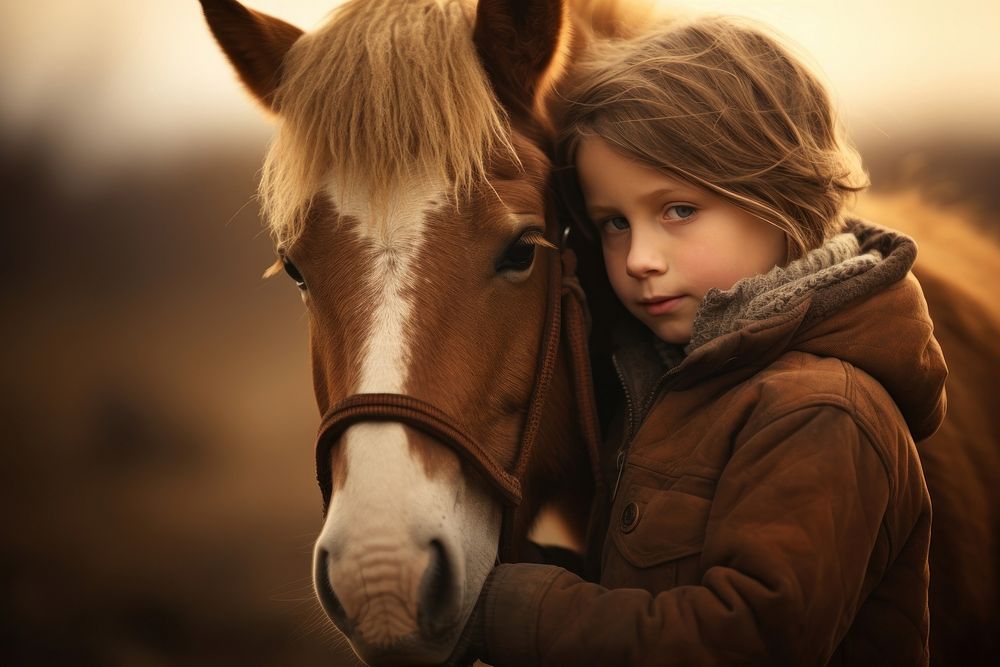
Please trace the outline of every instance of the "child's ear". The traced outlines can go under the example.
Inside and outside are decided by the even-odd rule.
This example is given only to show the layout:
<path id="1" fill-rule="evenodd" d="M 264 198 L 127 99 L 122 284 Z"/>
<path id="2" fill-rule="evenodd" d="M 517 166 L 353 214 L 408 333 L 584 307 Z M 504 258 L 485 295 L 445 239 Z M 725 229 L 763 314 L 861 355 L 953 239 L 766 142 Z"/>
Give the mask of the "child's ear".
<path id="1" fill-rule="evenodd" d="M 291 47 L 304 32 L 300 29 L 276 18 L 248 9 L 235 0 L 201 0 L 204 15 L 213 34 L 243 82 L 253 95 L 271 111 L 277 112 L 274 95 L 281 81 L 282 67 L 284 59 Z"/>

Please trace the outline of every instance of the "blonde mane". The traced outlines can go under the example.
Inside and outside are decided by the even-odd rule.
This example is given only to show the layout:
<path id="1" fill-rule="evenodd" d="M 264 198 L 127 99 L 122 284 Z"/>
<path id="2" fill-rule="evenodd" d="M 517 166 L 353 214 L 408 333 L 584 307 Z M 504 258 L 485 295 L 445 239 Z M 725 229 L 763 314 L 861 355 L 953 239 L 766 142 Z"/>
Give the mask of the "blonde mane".
<path id="1" fill-rule="evenodd" d="M 471 39 L 474 8 L 469 0 L 352 0 L 337 8 L 323 27 L 299 39 L 286 58 L 282 83 L 276 95 L 280 124 L 264 163 L 260 192 L 264 217 L 279 247 L 291 245 L 301 233 L 312 198 L 332 181 L 340 193 L 364 191 L 370 199 L 375 213 L 388 202 L 392 189 L 415 183 L 441 184 L 455 201 L 485 178 L 489 156 L 498 150 L 517 163 L 507 115 L 495 97 Z"/>

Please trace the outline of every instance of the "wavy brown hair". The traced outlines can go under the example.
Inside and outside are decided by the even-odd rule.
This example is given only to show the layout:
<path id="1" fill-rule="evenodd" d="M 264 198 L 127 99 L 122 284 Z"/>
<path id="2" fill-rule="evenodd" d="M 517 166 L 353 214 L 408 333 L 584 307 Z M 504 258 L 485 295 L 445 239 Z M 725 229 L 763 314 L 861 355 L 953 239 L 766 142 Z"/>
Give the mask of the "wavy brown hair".
<path id="1" fill-rule="evenodd" d="M 829 94 L 815 74 L 765 30 L 738 18 L 705 17 L 687 23 L 663 26 L 655 31 L 627 40 L 610 40 L 595 45 L 587 60 L 577 66 L 557 105 L 560 117 L 559 160 L 571 166 L 581 137 L 598 136 L 629 157 L 714 192 L 766 222 L 784 230 L 788 243 L 788 261 L 799 257 L 842 228 L 847 199 L 869 185 L 857 152 L 847 143 L 835 115 Z"/>

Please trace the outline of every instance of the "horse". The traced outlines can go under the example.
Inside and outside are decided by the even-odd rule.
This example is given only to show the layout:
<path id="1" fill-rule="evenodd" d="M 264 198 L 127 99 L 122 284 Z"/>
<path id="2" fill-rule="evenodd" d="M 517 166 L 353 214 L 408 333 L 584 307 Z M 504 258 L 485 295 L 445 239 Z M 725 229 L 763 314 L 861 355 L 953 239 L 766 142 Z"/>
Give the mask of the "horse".
<path id="1" fill-rule="evenodd" d="M 930 652 L 932 666 L 993 664 L 1000 653 L 1000 395 L 993 389 L 1000 377 L 1000 354 L 994 342 L 1000 339 L 1000 305 L 994 292 L 1000 269 L 1000 247 L 991 236 L 995 231 L 979 229 L 968 222 L 976 216 L 963 210 L 948 210 L 925 200 L 912 190 L 891 195 L 869 196 L 859 201 L 858 213 L 909 234 L 918 241 L 920 250 L 913 272 L 920 281 L 950 373 L 946 383 L 947 415 L 937 433 L 916 444 L 932 501 L 932 530 L 929 559 L 930 577 Z"/>
<path id="2" fill-rule="evenodd" d="M 365 662 L 434 662 L 448 657 L 496 557 L 520 558 L 532 519 L 546 502 L 558 502 L 575 539 L 582 538 L 588 504 L 602 484 L 593 446 L 593 407 L 576 335 L 556 325 L 562 311 L 581 312 L 559 270 L 560 229 L 549 184 L 552 126 L 560 82 L 571 76 L 572 62 L 593 40 L 626 37 L 648 27 L 649 7 L 606 2 L 483 0 L 476 7 L 459 0 L 348 1 L 312 34 L 228 0 L 200 0 L 210 27 L 246 87 L 279 122 L 263 171 L 261 199 L 280 257 L 272 271 L 284 269 L 298 285 L 309 314 L 315 394 L 322 417 L 316 467 L 327 515 L 314 551 L 314 584 L 324 609 Z M 922 253 L 917 268 L 950 367 L 948 419 L 936 435 L 918 445 L 936 514 L 931 549 L 931 653 L 934 664 L 982 664 L 995 653 L 1000 629 L 1000 520 L 1000 404 L 988 391 L 1000 365 L 991 344 L 1000 332 L 1000 309 L 982 293 L 1000 266 L 1000 250 L 969 232 L 951 252 L 964 260 L 959 271 L 944 265 L 949 237 L 925 208 L 871 197 L 861 209 L 919 239 Z M 605 311 L 599 297 L 590 304 L 595 323 Z M 583 267 L 595 265 L 581 260 L 581 283 L 594 284 Z M 600 327 L 594 327 L 595 359 L 600 356 Z M 969 230 L 960 216 L 951 228 Z"/>
<path id="3" fill-rule="evenodd" d="M 585 387 L 586 331 L 562 325 L 571 313 L 583 325 L 580 294 L 563 270 L 562 237 L 547 190 L 551 166 L 543 145 L 550 132 L 537 106 L 563 56 L 558 39 L 566 14 L 559 4 L 450 0 L 359 0 L 339 5 L 325 25 L 311 34 L 231 0 L 200 0 L 209 27 L 248 90 L 278 122 L 262 173 L 261 202 L 280 257 L 269 273 L 285 271 L 297 285 L 308 312 L 314 388 L 322 422 L 317 440 L 317 471 L 326 517 L 314 547 L 314 586 L 321 605 L 361 659 L 369 663 L 434 663 L 447 659 L 495 562 L 520 558 L 531 521 L 548 501 L 561 498 L 571 536 L 581 541 L 593 487 L 592 460 L 580 443 L 594 441 L 594 423 L 575 388 Z M 530 43 L 510 39 L 526 27 L 545 38 Z"/>

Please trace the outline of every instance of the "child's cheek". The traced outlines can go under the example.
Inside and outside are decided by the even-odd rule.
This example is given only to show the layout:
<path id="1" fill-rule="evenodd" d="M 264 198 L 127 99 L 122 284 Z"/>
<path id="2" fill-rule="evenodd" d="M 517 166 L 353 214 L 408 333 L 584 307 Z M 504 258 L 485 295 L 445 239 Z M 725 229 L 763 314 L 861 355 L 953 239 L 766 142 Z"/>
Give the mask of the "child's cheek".
<path id="1" fill-rule="evenodd" d="M 724 282 L 725 278 L 719 274 L 726 272 L 725 267 L 719 264 L 718 257 L 709 244 L 689 244 L 675 254 L 674 268 L 679 278 L 683 278 L 684 286 L 694 295 L 701 299 L 710 288 L 719 286 L 719 282 Z"/>
<path id="2" fill-rule="evenodd" d="M 604 244 L 603 249 L 604 261 L 609 280 L 616 295 L 624 302 L 627 296 L 626 291 L 629 278 L 628 279 L 626 268 L 627 251 L 623 252 L 620 248 L 616 248 L 613 244 Z"/>
<path id="3" fill-rule="evenodd" d="M 723 291 L 729 290 L 736 282 L 756 272 L 747 267 L 746 256 L 735 248 L 727 247 L 725 243 L 710 244 L 703 243 L 689 245 L 678 258 L 684 269 L 686 281 L 689 288 L 700 299 L 711 289 L 716 288 Z"/>

